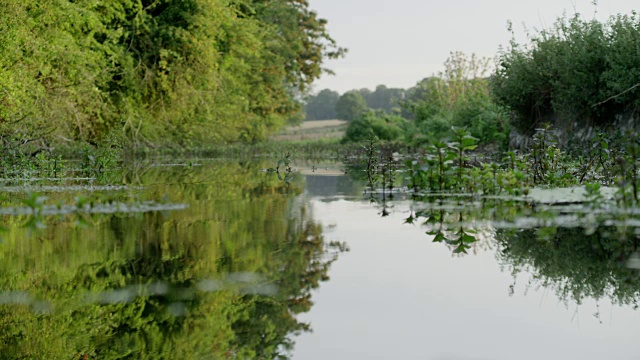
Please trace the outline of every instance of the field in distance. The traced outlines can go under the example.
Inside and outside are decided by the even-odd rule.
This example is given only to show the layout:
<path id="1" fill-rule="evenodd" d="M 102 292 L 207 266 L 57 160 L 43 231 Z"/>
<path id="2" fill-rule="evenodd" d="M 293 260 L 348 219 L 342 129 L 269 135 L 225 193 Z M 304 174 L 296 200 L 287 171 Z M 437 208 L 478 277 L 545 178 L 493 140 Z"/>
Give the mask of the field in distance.
<path id="1" fill-rule="evenodd" d="M 314 140 L 323 139 L 340 138 L 344 136 L 348 121 L 338 120 L 315 120 L 313 121 L 305 121 L 298 125 L 294 126 L 289 126 L 278 133 L 271 136 L 271 140 L 278 141 Z"/>

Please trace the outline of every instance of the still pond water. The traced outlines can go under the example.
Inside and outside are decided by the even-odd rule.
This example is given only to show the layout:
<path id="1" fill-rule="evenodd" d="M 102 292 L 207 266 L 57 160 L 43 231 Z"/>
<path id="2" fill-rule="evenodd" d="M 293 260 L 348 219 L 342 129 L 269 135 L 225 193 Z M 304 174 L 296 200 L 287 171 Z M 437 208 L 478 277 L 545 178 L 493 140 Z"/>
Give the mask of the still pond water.
<path id="1" fill-rule="evenodd" d="M 361 176 L 343 174 L 341 164 L 298 162 L 290 185 L 263 169 L 276 165 L 266 161 L 192 160 L 188 162 L 133 163 L 113 174 L 98 177 L 72 173 L 57 178 L 1 179 L 0 220 L 0 359 L 274 359 L 423 359 L 446 360 L 499 359 L 640 359 L 640 310 L 636 310 L 640 289 L 635 216 L 612 216 L 606 206 L 587 208 L 570 200 L 558 206 L 504 198 L 481 200 L 462 197 L 412 200 L 407 195 L 368 191 Z M 462 244 L 468 254 L 455 252 Z"/>

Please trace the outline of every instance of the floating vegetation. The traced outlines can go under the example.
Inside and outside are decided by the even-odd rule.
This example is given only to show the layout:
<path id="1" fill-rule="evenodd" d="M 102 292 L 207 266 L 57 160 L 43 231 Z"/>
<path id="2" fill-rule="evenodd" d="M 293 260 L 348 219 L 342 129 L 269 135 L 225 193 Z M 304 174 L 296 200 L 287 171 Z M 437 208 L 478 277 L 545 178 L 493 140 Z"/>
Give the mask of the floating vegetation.
<path id="1" fill-rule="evenodd" d="M 98 204 L 68 205 L 45 205 L 37 204 L 33 206 L 13 207 L 0 207 L 0 215 L 29 215 L 34 213 L 34 209 L 37 208 L 37 214 L 44 216 L 64 215 L 77 213 L 90 214 L 136 213 L 140 213 L 158 211 L 170 211 L 183 210 L 188 208 L 188 204 L 182 204 L 160 203 L 149 201 L 134 203 L 110 202 L 112 203 Z"/>
<path id="2" fill-rule="evenodd" d="M 285 182 L 288 186 L 290 183 L 293 179 L 293 174 L 294 170 L 291 166 L 292 161 L 290 153 L 286 153 L 283 157 L 279 159 L 275 168 L 271 168 L 261 169 L 261 172 L 274 173 L 276 174 L 279 180 Z"/>
<path id="3" fill-rule="evenodd" d="M 401 161 L 395 161 L 400 157 L 381 147 L 373 137 L 363 146 L 364 154 L 353 162 L 349 173 L 356 177 L 361 173 L 368 186 L 365 193 L 371 202 L 379 204 L 381 217 L 387 216 L 392 205 L 387 202 L 395 197 L 412 199 L 414 209 L 405 222 L 411 224 L 424 224 L 433 241 L 447 244 L 456 253 L 467 253 L 476 241 L 476 234 L 484 228 L 499 229 L 580 229 L 589 235 L 601 226 L 628 229 L 633 233 L 640 224 L 640 209 L 638 205 L 640 138 L 636 133 L 625 134 L 626 146 L 612 145 L 613 138 L 601 133 L 592 137 L 588 150 L 581 153 L 569 153 L 560 148 L 556 132 L 548 125 L 537 128 L 528 152 L 510 151 L 501 156 L 476 154 L 477 140 L 463 129 L 452 128 L 450 141 L 438 139 L 414 154 L 409 154 Z"/>
<path id="4" fill-rule="evenodd" d="M 23 182 L 21 183 L 28 182 L 73 182 L 92 181 L 98 179 L 94 177 L 25 177 L 21 178 L 17 178 L 0 178 L 0 183 L 14 182 L 18 183 Z"/>
<path id="5" fill-rule="evenodd" d="M 180 284 L 171 284 L 165 281 L 154 282 L 149 284 L 130 285 L 123 288 L 106 290 L 96 293 L 92 292 L 79 296 L 84 304 L 106 304 L 129 303 L 140 297 L 160 296 L 175 301 L 190 301 L 197 298 L 197 292 L 207 293 L 219 291 L 233 291 L 243 294 L 274 296 L 278 294 L 278 287 L 259 274 L 255 273 L 227 273 L 220 279 L 207 279 L 197 280 L 191 288 Z M 32 302 L 34 298 L 24 293 L 15 294 L 11 292 L 4 294 L 0 291 L 0 304 L 4 298 L 9 303 L 25 303 Z"/>
<path id="6" fill-rule="evenodd" d="M 46 193 L 57 192 L 61 193 L 76 192 L 112 192 L 119 191 L 142 190 L 142 187 L 138 186 L 110 185 L 36 185 L 32 186 L 0 186 L 0 192 L 11 193 Z"/>

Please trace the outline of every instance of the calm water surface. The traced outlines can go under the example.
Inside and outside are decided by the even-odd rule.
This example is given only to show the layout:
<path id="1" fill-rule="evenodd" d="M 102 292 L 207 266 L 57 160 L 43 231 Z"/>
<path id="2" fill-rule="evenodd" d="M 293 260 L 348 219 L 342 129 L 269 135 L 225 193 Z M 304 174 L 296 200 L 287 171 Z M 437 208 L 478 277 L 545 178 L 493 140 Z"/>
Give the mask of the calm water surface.
<path id="1" fill-rule="evenodd" d="M 640 280 L 631 263 L 636 246 L 634 224 L 605 223 L 585 215 L 570 219 L 571 226 L 539 226 L 492 205 L 483 207 L 446 202 L 426 203 L 368 193 L 362 181 L 343 174 L 338 164 L 300 164 L 290 185 L 262 169 L 275 165 L 265 162 L 197 160 L 189 163 L 133 164 L 117 174 L 95 178 L 66 173 L 64 179 L 2 180 L 0 191 L 4 198 L 0 212 L 0 359 L 251 359 L 255 358 L 334 359 L 640 359 L 640 314 L 636 309 Z M 466 255 L 453 253 L 459 243 L 434 242 L 436 228 L 452 241 L 461 231 L 474 235 Z M 567 210 L 559 215 L 576 217 Z"/>

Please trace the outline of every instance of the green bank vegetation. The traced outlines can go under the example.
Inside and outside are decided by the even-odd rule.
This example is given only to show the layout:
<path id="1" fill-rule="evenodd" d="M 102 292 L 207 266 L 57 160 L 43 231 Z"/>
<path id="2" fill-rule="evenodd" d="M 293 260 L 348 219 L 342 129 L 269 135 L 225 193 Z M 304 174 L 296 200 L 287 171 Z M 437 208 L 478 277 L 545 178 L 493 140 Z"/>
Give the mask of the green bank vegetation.
<path id="1" fill-rule="evenodd" d="M 364 90 L 347 92 L 341 96 L 335 106 L 338 117 L 351 121 L 343 142 L 359 142 L 374 134 L 379 140 L 396 141 L 417 145 L 426 143 L 433 139 L 447 137 L 452 126 L 468 129 L 472 135 L 482 142 L 503 145 L 507 143 L 510 130 L 509 112 L 506 107 L 497 104 L 492 97 L 489 77 L 491 69 L 490 59 L 480 58 L 474 55 L 468 56 L 460 52 L 453 52 L 444 64 L 445 70 L 434 76 L 422 80 L 414 87 L 406 90 L 400 89 L 390 89 L 380 85 L 373 94 Z M 378 100 L 376 107 L 370 106 L 364 107 L 365 102 L 355 100 L 363 97 L 361 93 Z M 350 104 L 349 111 L 338 111 L 340 105 L 346 107 L 345 103 Z"/>
<path id="2" fill-rule="evenodd" d="M 496 102 L 507 107 L 511 112 L 513 125 L 522 133 L 531 135 L 542 122 L 554 122 L 557 126 L 568 130 L 583 129 L 590 126 L 613 127 L 622 121 L 637 120 L 640 95 L 640 71 L 640 56 L 636 45 L 640 37 L 640 19 L 635 12 L 630 15 L 617 15 L 604 22 L 583 19 L 578 15 L 558 19 L 554 26 L 530 35 L 531 43 L 524 46 L 513 41 L 500 56 L 497 70 L 492 80 L 492 90 Z"/>
<path id="3" fill-rule="evenodd" d="M 83 143 L 100 144 L 107 139 L 115 139 L 128 147 L 186 146 L 195 144 L 258 141 L 296 115 L 301 108 L 296 100 L 322 72 L 322 60 L 341 56 L 345 50 L 338 47 L 325 30 L 326 21 L 310 10 L 306 0 L 203 0 L 171 1 L 123 0 L 103 2 L 58 0 L 32 1 L 2 0 L 0 4 L 0 136 L 3 150 L 33 151 Z"/>
<path id="4" fill-rule="evenodd" d="M 551 28 L 528 33 L 529 44 L 517 43 L 512 28 L 513 40 L 497 54 L 496 61 L 454 51 L 445 62 L 443 72 L 422 80 L 411 89 L 392 89 L 379 85 L 374 92 L 364 89 L 349 91 L 342 95 L 325 90 L 308 100 L 307 113 L 321 120 L 325 115 L 318 108 L 334 107 L 333 116 L 352 121 L 344 142 L 357 142 L 366 140 L 370 134 L 387 141 L 399 141 L 416 145 L 447 137 L 451 127 L 464 128 L 484 146 L 492 143 L 506 150 L 507 146 L 525 148 L 529 146 L 536 131 L 548 123 L 561 133 L 561 144 L 584 142 L 598 132 L 612 132 L 634 128 L 638 118 L 640 91 L 640 57 L 636 45 L 640 39 L 640 19 L 635 11 L 629 15 L 616 15 L 605 21 L 587 20 L 576 14 L 571 17 L 560 17 Z"/>
<path id="5" fill-rule="evenodd" d="M 640 20 L 636 14 L 614 16 L 605 22 L 583 19 L 578 15 L 560 18 L 553 27 L 530 35 L 531 43 L 523 46 L 513 40 L 508 48 L 501 52 L 495 70 L 489 75 L 489 60 L 453 53 L 445 64 L 445 71 L 421 82 L 398 102 L 402 111 L 394 113 L 366 111 L 350 123 L 345 140 L 361 142 L 372 139 L 395 142 L 389 149 L 399 149 L 398 143 L 411 145 L 410 154 L 404 165 L 410 175 L 410 185 L 416 192 L 461 193 L 481 195 L 526 195 L 529 189 L 536 187 L 564 187 L 586 185 L 597 195 L 597 186 L 617 186 L 616 199 L 621 207 L 635 207 L 638 203 L 638 180 L 639 136 L 637 128 L 639 88 L 638 61 L 640 57 L 635 45 L 640 37 Z M 395 161 L 390 152 L 380 151 L 363 157 L 377 156 L 376 164 Z M 496 144 L 503 151 L 497 151 L 488 144 Z"/>

